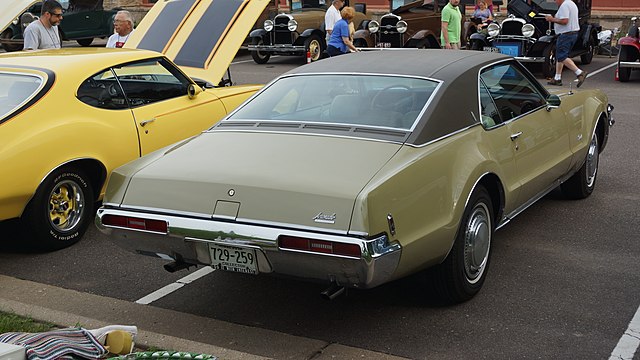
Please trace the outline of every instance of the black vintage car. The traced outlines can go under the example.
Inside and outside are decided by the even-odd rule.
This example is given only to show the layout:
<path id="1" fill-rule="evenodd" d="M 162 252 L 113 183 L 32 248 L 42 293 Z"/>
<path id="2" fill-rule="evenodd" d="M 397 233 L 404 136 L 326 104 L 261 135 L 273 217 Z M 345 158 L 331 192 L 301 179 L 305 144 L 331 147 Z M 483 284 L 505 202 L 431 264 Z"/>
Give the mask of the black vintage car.
<path id="1" fill-rule="evenodd" d="M 555 0 L 512 0 L 507 4 L 508 17 L 499 24 L 495 23 L 490 24 L 484 32 L 475 33 L 470 36 L 470 48 L 474 50 L 480 50 L 500 52 L 514 57 L 523 63 L 535 63 L 542 64 L 542 75 L 548 78 L 552 77 L 555 73 L 556 58 L 555 53 L 556 36 L 552 24 L 545 20 L 545 14 L 553 15 L 559 10 Z M 597 31 L 601 28 L 596 24 L 590 22 L 591 6 L 591 0 L 577 0 L 575 2 L 579 10 L 579 21 L 580 27 L 579 38 L 571 52 L 570 57 L 580 56 L 582 64 L 587 64 L 591 62 L 598 45 Z"/>
<path id="2" fill-rule="evenodd" d="M 75 40 L 82 46 L 88 46 L 92 43 L 94 38 L 102 38 L 110 36 L 114 31 L 114 27 L 113 20 L 118 9 L 105 10 L 103 7 L 103 0 L 61 0 L 60 2 L 63 8 L 64 17 L 59 26 L 60 36 L 62 40 Z M 24 2 L 25 6 L 28 6 L 24 12 L 17 14 L 13 20 L 0 34 L 0 42 L 6 51 L 16 51 L 23 49 L 23 32 L 30 23 L 38 19 L 40 15 L 42 6 L 42 1 Z M 0 28 L 5 25 L 7 24 L 0 24 Z"/>

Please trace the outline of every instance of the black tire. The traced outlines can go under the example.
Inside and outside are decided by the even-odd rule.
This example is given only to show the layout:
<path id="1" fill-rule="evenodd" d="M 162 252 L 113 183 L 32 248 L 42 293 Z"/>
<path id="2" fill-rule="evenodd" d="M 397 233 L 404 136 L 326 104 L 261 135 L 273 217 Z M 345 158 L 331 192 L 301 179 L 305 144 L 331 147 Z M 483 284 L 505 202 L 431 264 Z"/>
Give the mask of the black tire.
<path id="1" fill-rule="evenodd" d="M 93 38 L 90 38 L 86 39 L 80 39 L 76 40 L 78 44 L 82 46 L 83 47 L 87 47 L 91 45 L 94 39 Z"/>
<path id="2" fill-rule="evenodd" d="M 566 197 L 570 199 L 584 199 L 591 195 L 595 187 L 599 158 L 599 145 L 597 135 L 594 133 L 590 142 L 584 164 L 582 166 L 574 175 L 561 185 L 561 190 Z"/>
<path id="3" fill-rule="evenodd" d="M 85 172 L 75 167 L 66 167 L 54 171 L 45 179 L 36 192 L 24 213 L 21 220 L 27 236 L 27 240 L 40 250 L 52 251 L 68 247 L 79 241 L 85 232 L 89 224 L 93 221 L 95 205 L 94 188 Z"/>
<path id="4" fill-rule="evenodd" d="M 633 54 L 627 46 L 621 46 L 619 55 L 618 68 L 618 77 L 620 82 L 628 82 L 630 78 L 632 68 L 628 67 L 623 68 L 619 66 L 619 62 L 622 61 L 628 62 L 626 61 L 632 62 L 636 60 Z"/>
<path id="5" fill-rule="evenodd" d="M 3 41 L 2 45 L 3 49 L 7 52 L 12 52 L 22 50 L 23 46 L 19 44 L 14 44 L 4 43 Z M 7 40 L 12 38 L 13 37 L 13 33 L 12 29 L 5 29 L 0 35 L 0 39 L 2 40 L 7 39 Z"/>
<path id="6" fill-rule="evenodd" d="M 254 61 L 258 64 L 266 64 L 269 60 L 271 55 L 272 54 L 258 51 L 251 51 L 251 54 Z M 254 37 L 253 39 L 252 37 L 252 45 L 262 45 L 264 44 L 263 39 L 258 37 Z"/>
<path id="7" fill-rule="evenodd" d="M 473 192 L 465 209 L 453 246 L 444 262 L 431 269 L 427 270 L 431 278 L 431 282 L 435 292 L 441 300 L 449 304 L 459 303 L 470 299 L 479 292 L 486 278 L 490 261 L 491 249 L 491 242 L 494 230 L 494 217 L 491 197 L 486 189 L 481 184 Z"/>
<path id="8" fill-rule="evenodd" d="M 471 41 L 471 43 L 470 50 L 479 51 L 483 50 L 483 46 L 480 41 Z"/>
<path id="9" fill-rule="evenodd" d="M 591 63 L 595 52 L 597 48 L 590 40 L 588 47 L 588 52 L 580 56 L 581 62 L 581 64 L 586 65 Z"/>
<path id="10" fill-rule="evenodd" d="M 305 58 L 306 56 L 306 51 L 310 52 L 311 62 L 314 62 L 322 59 L 322 55 L 326 47 L 325 42 L 322 38 L 317 35 L 312 35 L 304 42 L 305 48 Z"/>
<path id="11" fill-rule="evenodd" d="M 555 76 L 557 59 L 556 58 L 555 44 L 550 44 L 543 50 L 543 54 L 544 60 L 542 66 L 542 75 L 546 78 L 552 78 Z"/>

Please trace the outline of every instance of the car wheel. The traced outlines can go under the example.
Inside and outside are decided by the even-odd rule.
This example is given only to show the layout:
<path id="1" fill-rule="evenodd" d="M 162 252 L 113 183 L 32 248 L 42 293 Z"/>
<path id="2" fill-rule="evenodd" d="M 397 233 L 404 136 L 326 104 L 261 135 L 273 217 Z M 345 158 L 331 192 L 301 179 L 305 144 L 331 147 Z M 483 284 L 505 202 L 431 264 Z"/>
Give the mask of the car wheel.
<path id="1" fill-rule="evenodd" d="M 619 64 L 620 61 L 631 62 L 636 61 L 635 57 L 632 53 L 627 46 L 621 46 L 619 55 L 618 68 L 618 77 L 620 82 L 628 82 L 630 78 L 631 70 L 633 70 L 629 67 L 620 67 Z"/>
<path id="2" fill-rule="evenodd" d="M 588 46 L 588 52 L 580 56 L 581 60 L 581 64 L 585 64 L 583 65 L 590 64 L 592 61 L 593 57 L 596 50 L 596 48 L 592 42 L 590 42 Z"/>
<path id="3" fill-rule="evenodd" d="M 492 201 L 487 190 L 481 184 L 473 192 L 465 209 L 453 246 L 444 262 L 429 270 L 433 286 L 436 293 L 442 300 L 448 303 L 459 303 L 471 299 L 481 288 L 485 280 L 490 260 L 491 243 L 494 230 Z"/>
<path id="4" fill-rule="evenodd" d="M 80 39 L 76 40 L 78 44 L 84 47 L 87 47 L 91 45 L 93 41 L 93 38 L 89 38 L 87 39 Z"/>
<path id="5" fill-rule="evenodd" d="M 483 47 L 480 41 L 471 41 L 471 45 L 470 49 L 472 50 L 479 51 L 483 49 Z"/>
<path id="6" fill-rule="evenodd" d="M 3 42 L 2 41 L 2 46 L 6 52 L 12 52 L 22 50 L 23 46 L 22 46 L 18 44 L 11 44 Z M 7 29 L 1 33 L 0 36 L 0 41 L 3 40 L 8 40 L 12 38 L 13 37 L 13 33 L 12 29 Z"/>
<path id="7" fill-rule="evenodd" d="M 263 52 L 259 51 L 251 51 L 251 54 L 254 61 L 258 64 L 264 64 L 268 62 L 270 58 L 270 53 Z M 252 37 L 252 45 L 262 45 L 264 44 L 263 39 L 258 37 L 254 37 L 253 39 Z"/>
<path id="8" fill-rule="evenodd" d="M 561 190 L 565 196 L 571 199 L 582 199 L 588 197 L 593 191 L 595 187 L 599 158 L 599 147 L 597 134 L 594 133 L 590 142 L 584 164 L 582 166 L 574 175 L 561 185 Z"/>
<path id="9" fill-rule="evenodd" d="M 305 42 L 305 50 L 310 53 L 311 61 L 313 62 L 321 59 L 323 51 L 325 50 L 323 40 L 319 36 L 315 35 L 311 35 Z M 306 57 L 306 51 L 305 54 Z"/>
<path id="10" fill-rule="evenodd" d="M 555 44 L 551 44 L 546 47 L 543 51 L 543 55 L 544 59 L 542 67 L 542 73 L 545 78 L 551 78 L 555 77 L 556 67 Z"/>
<path id="11" fill-rule="evenodd" d="M 58 250 L 69 246 L 79 241 L 93 219 L 95 203 L 94 189 L 85 172 L 78 168 L 72 167 L 58 169 L 51 173 L 41 184 L 27 208 L 22 218 L 28 238 L 34 246 L 42 250 Z"/>

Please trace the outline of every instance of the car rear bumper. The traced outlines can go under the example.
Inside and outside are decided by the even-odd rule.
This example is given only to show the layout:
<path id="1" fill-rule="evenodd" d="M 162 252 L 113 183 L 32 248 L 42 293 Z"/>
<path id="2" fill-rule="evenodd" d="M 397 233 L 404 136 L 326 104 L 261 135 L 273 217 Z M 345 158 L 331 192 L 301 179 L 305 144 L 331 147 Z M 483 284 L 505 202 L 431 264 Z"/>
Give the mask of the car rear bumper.
<path id="1" fill-rule="evenodd" d="M 388 243 L 386 235 L 370 238 L 302 231 L 283 227 L 240 223 L 221 219 L 199 218 L 103 207 L 98 210 L 96 223 L 100 231 L 108 235 L 113 242 L 131 252 L 192 264 L 212 265 L 210 246 L 214 244 L 255 250 L 258 273 L 287 275 L 312 281 L 329 282 L 345 286 L 361 288 L 371 288 L 392 280 L 400 260 L 401 246 L 397 243 Z M 285 249 L 278 245 L 281 236 L 309 238 L 332 243 L 356 245 L 360 248 L 360 256 L 349 256 L 314 252 L 296 249 Z M 159 220 L 167 223 L 167 233 L 162 233 L 119 226 L 105 225 L 103 221 L 106 215 L 142 219 Z"/>
<path id="2" fill-rule="evenodd" d="M 620 61 L 618 64 L 618 66 L 622 68 L 622 67 L 635 68 L 640 68 L 640 62 L 636 61 L 632 62 L 624 61 Z"/>

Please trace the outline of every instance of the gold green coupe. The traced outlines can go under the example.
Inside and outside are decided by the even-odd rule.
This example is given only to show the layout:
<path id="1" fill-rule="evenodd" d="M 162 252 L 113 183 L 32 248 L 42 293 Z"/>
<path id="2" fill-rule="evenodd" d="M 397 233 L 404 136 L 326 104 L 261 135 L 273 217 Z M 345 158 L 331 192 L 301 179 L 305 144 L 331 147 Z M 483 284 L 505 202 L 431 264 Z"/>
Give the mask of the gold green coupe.
<path id="1" fill-rule="evenodd" d="M 613 120 L 607 96 L 598 90 L 548 91 L 517 61 L 504 55 L 484 52 L 406 49 L 353 54 L 323 60 L 292 70 L 272 82 L 211 129 L 172 148 L 136 160 L 113 171 L 96 223 L 118 245 L 135 252 L 174 260 L 165 266 L 170 271 L 201 263 L 222 270 L 253 274 L 278 274 L 327 283 L 326 296 L 332 297 L 344 287 L 370 288 L 419 271 L 431 280 L 437 294 L 450 303 L 468 300 L 479 291 L 488 273 L 494 231 L 559 185 L 568 199 L 589 197 L 595 187 L 599 156 L 605 147 Z"/>
<path id="2" fill-rule="evenodd" d="M 94 218 L 96 202 L 102 198 L 106 181 L 112 169 L 136 158 L 206 130 L 257 91 L 260 86 L 228 86 L 228 81 L 221 81 L 230 63 L 254 22 L 267 4 L 267 0 L 209 1 L 160 1 L 132 35 L 126 45 L 137 49 L 78 48 L 20 52 L 0 55 L 0 220 L 19 218 L 27 240 L 44 249 L 58 249 L 76 243 Z M 161 13 L 171 13 L 173 22 L 162 22 L 162 32 L 154 30 L 156 16 Z M 211 13 L 215 13 L 218 21 L 211 23 Z M 207 34 L 206 42 L 200 36 Z"/>

